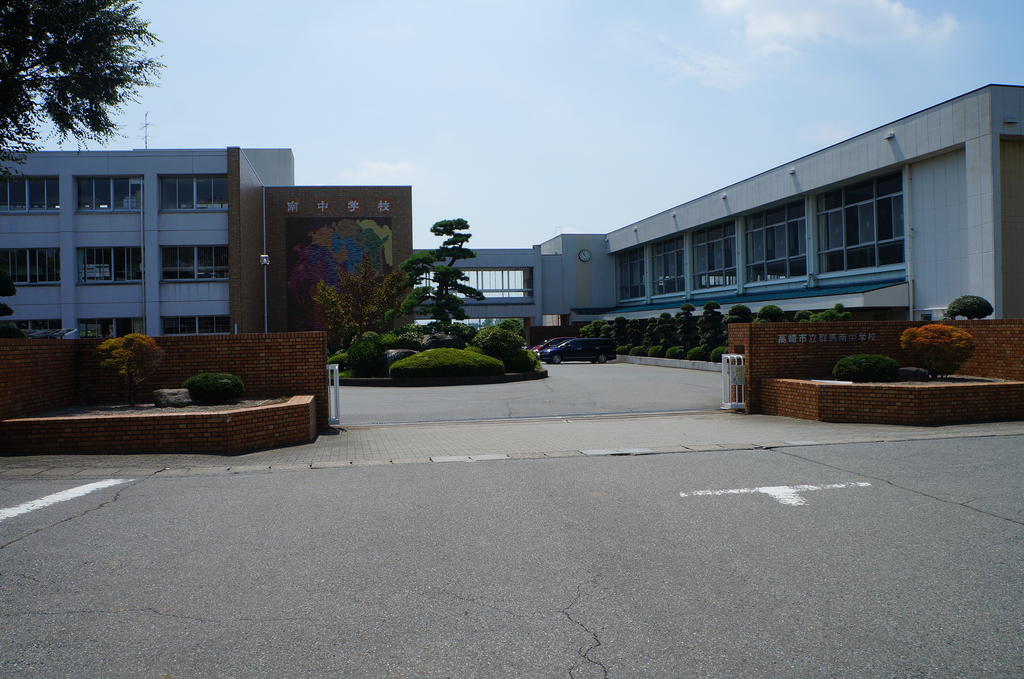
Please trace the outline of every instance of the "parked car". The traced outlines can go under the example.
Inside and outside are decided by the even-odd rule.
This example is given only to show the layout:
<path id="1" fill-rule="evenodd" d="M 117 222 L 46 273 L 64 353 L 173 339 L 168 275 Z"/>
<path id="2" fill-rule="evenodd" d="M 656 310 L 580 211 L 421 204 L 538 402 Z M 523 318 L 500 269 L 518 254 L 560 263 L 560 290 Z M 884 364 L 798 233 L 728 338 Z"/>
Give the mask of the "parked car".
<path id="1" fill-rule="evenodd" d="M 530 348 L 531 350 L 538 354 L 541 350 L 561 343 L 574 338 L 570 337 L 554 337 Z"/>
<path id="2" fill-rule="evenodd" d="M 566 361 L 589 361 L 593 363 L 604 363 L 617 357 L 613 340 L 606 338 L 573 338 L 542 349 L 539 353 L 539 357 L 543 362 L 556 364 Z"/>

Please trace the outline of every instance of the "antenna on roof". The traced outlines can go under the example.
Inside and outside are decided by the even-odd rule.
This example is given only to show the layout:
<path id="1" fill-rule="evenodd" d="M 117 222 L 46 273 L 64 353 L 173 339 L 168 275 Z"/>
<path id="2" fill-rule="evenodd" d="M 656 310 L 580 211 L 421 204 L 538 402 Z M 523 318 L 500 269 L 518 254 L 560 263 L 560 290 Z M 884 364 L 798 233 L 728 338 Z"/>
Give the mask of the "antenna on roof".
<path id="1" fill-rule="evenodd" d="M 148 112 L 145 112 L 144 123 L 140 125 L 140 128 L 143 132 L 144 144 L 144 148 L 148 150 L 148 136 L 149 138 L 148 130 L 150 126 L 148 119 Z"/>

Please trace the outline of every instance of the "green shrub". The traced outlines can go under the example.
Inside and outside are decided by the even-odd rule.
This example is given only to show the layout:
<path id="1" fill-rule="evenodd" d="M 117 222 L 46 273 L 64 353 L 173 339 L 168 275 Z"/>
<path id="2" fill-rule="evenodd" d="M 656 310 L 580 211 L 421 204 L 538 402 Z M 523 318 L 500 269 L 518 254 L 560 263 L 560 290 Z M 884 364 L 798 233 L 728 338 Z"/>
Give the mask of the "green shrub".
<path id="1" fill-rule="evenodd" d="M 816 323 L 821 322 L 848 321 L 852 319 L 852 313 L 844 309 L 843 305 L 837 303 L 834 307 L 811 315 L 809 320 Z"/>
<path id="2" fill-rule="evenodd" d="M 188 378 L 183 382 L 182 387 L 188 390 L 191 398 L 195 403 L 216 404 L 235 402 L 244 392 L 244 386 L 242 380 L 235 375 L 227 373 L 216 373 L 210 372 L 197 374 Z"/>
<path id="3" fill-rule="evenodd" d="M 671 359 L 680 359 L 685 358 L 686 354 L 685 347 L 675 346 L 669 348 L 666 352 L 665 357 Z"/>
<path id="4" fill-rule="evenodd" d="M 948 306 L 945 313 L 945 318 L 954 319 L 960 315 L 968 319 L 981 319 L 993 314 L 993 306 L 984 298 L 979 296 L 969 295 L 965 295 L 956 298 Z"/>
<path id="5" fill-rule="evenodd" d="M 506 372 L 514 373 L 531 372 L 539 368 L 540 362 L 536 354 L 531 350 L 520 349 L 518 353 L 512 357 L 505 359 L 504 364 Z"/>
<path id="6" fill-rule="evenodd" d="M 499 326 L 490 326 L 479 331 L 473 340 L 473 344 L 481 348 L 486 355 L 496 358 L 504 362 L 509 359 L 514 360 L 522 349 L 524 341 L 522 337 L 513 332 Z"/>
<path id="7" fill-rule="evenodd" d="M 710 353 L 710 360 L 715 363 L 722 363 L 722 355 L 728 352 L 728 346 L 720 346 L 713 349 Z"/>
<path id="8" fill-rule="evenodd" d="M 795 312 L 793 320 L 797 322 L 809 322 L 813 313 L 808 310 L 801 310 L 796 312 Z"/>
<path id="9" fill-rule="evenodd" d="M 465 350 L 482 355 L 485 355 L 483 349 L 474 345 L 470 345 L 465 348 Z"/>
<path id="10" fill-rule="evenodd" d="M 506 318 L 499 322 L 497 326 L 518 335 L 521 339 L 525 337 L 524 332 L 524 326 L 522 320 L 517 318 Z"/>
<path id="11" fill-rule="evenodd" d="M 339 351 L 328 357 L 327 362 L 329 364 L 336 364 L 339 366 L 339 370 L 345 370 L 349 368 L 348 354 L 343 351 Z"/>
<path id="12" fill-rule="evenodd" d="M 647 356 L 647 348 L 641 345 L 639 345 L 632 348 L 629 353 L 630 356 Z"/>
<path id="13" fill-rule="evenodd" d="M 616 347 L 616 353 L 620 355 L 629 355 L 633 345 L 625 344 Z"/>
<path id="14" fill-rule="evenodd" d="M 692 348 L 687 351 L 686 358 L 687 360 L 706 361 L 708 357 L 706 348 L 702 346 L 698 346 Z"/>
<path id="15" fill-rule="evenodd" d="M 839 359 L 833 367 L 832 374 L 836 379 L 857 382 L 889 382 L 894 381 L 898 378 L 899 368 L 898 362 L 887 356 L 875 354 L 854 354 Z"/>
<path id="16" fill-rule="evenodd" d="M 655 345 L 648 348 L 647 355 L 649 357 L 654 357 L 659 358 L 664 357 L 665 351 L 663 345 Z"/>
<path id="17" fill-rule="evenodd" d="M 504 366 L 498 359 L 467 350 L 440 348 L 427 350 L 393 363 L 390 369 L 390 376 L 394 378 L 445 377 L 500 375 L 504 374 Z"/>
<path id="18" fill-rule="evenodd" d="M 776 305 L 768 304 L 761 308 L 757 313 L 756 318 L 756 322 L 781 322 L 785 321 L 785 313 L 781 308 Z"/>
<path id="19" fill-rule="evenodd" d="M 25 338 L 24 333 L 17 327 L 13 325 L 0 325 L 0 338 L 20 339 Z"/>
<path id="20" fill-rule="evenodd" d="M 456 322 L 451 324 L 443 330 L 436 330 L 433 332 L 443 332 L 458 337 L 468 344 L 474 339 L 477 334 L 477 329 L 466 324 Z"/>
<path id="21" fill-rule="evenodd" d="M 348 351 L 349 365 L 355 377 L 381 377 L 386 375 L 387 365 L 384 353 L 385 349 L 378 334 L 373 332 L 367 332 L 359 339 L 353 342 Z"/>
<path id="22" fill-rule="evenodd" d="M 383 350 L 396 349 L 401 349 L 420 350 L 422 347 L 421 341 L 423 336 L 419 333 L 401 332 L 401 333 L 392 331 L 381 336 L 380 340 Z"/>

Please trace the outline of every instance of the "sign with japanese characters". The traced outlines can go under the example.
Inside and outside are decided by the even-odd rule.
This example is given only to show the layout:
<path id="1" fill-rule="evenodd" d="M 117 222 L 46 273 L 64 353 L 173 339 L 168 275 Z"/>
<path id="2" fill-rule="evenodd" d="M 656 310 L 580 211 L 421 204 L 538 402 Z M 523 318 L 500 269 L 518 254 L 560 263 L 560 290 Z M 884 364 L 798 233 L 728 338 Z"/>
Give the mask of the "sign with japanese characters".
<path id="1" fill-rule="evenodd" d="M 876 341 L 876 333 L 791 333 L 787 334 L 777 334 L 777 344 L 805 344 L 828 343 L 856 343 Z"/>

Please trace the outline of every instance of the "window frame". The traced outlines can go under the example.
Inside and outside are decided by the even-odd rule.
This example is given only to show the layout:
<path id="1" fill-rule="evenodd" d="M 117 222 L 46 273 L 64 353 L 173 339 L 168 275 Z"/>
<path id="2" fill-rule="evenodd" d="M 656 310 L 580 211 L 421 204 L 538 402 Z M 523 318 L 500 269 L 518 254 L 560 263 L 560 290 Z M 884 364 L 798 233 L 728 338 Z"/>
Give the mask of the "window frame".
<path id="1" fill-rule="evenodd" d="M 76 252 L 77 264 L 77 283 L 81 285 L 112 284 L 134 284 L 141 283 L 144 279 L 145 273 L 141 246 L 99 246 L 97 247 L 79 247 Z M 109 277 L 86 277 L 86 267 L 109 267 Z M 105 260 L 97 256 L 102 254 L 110 255 Z M 124 277 L 119 277 L 119 271 Z"/>
<path id="2" fill-rule="evenodd" d="M 702 290 L 723 287 L 733 287 L 737 284 L 736 253 L 736 221 L 730 220 L 691 231 L 692 290 Z M 713 266 L 716 255 L 721 250 L 722 266 Z"/>
<path id="3" fill-rule="evenodd" d="M 60 248 L 9 248 L 0 250 L 0 269 L 5 270 L 15 285 L 50 285 L 59 283 L 61 279 L 60 258 Z M 24 275 L 19 275 L 18 266 L 11 266 L 13 257 L 17 257 L 17 253 L 23 253 Z M 40 267 L 40 261 L 44 257 L 48 260 Z M 40 277 L 40 272 L 52 277 Z"/>
<path id="4" fill-rule="evenodd" d="M 223 281 L 228 279 L 230 274 L 229 266 L 228 245 L 196 245 L 184 246 L 161 246 L 161 281 Z M 182 262 L 180 255 L 182 250 L 191 252 L 191 263 L 186 267 Z M 169 267 L 167 256 L 172 251 L 176 252 L 177 265 Z M 201 254 L 205 251 L 209 251 L 212 264 L 203 266 Z M 168 276 L 167 273 L 176 269 L 180 274 L 176 276 Z M 191 276 L 179 275 L 191 270 Z M 207 275 L 202 275 L 205 268 Z M 224 264 L 217 264 L 220 260 Z"/>
<path id="5" fill-rule="evenodd" d="M 0 180 L 0 213 L 16 213 L 35 214 L 55 212 L 61 210 L 60 197 L 59 177 L 50 175 L 40 175 L 38 176 L 17 176 Z M 33 207 L 32 187 L 42 187 L 42 207 Z M 19 207 L 12 206 L 11 197 L 15 192 L 13 188 L 17 185 L 21 187 L 22 201 Z"/>
<path id="6" fill-rule="evenodd" d="M 231 329 L 230 315 L 216 315 L 174 316 L 161 316 L 161 335 L 194 335 L 231 334 Z M 214 330 L 203 330 L 203 321 L 213 323 Z M 191 329 L 182 330 L 183 325 L 191 325 Z M 170 330 L 170 323 L 174 323 L 177 329 Z M 216 328 L 220 325 L 224 330 Z"/>
<path id="7" fill-rule="evenodd" d="M 92 213 L 97 212 L 140 212 L 144 209 L 144 180 L 143 176 L 125 175 L 112 175 L 108 176 L 75 176 L 76 198 L 76 210 L 80 212 Z M 127 207 L 116 207 L 118 197 L 115 192 L 115 182 L 127 181 L 127 199 L 131 201 L 131 205 Z M 106 183 L 106 191 L 105 195 L 109 204 L 105 207 L 98 205 L 101 201 L 97 199 L 96 186 L 102 183 Z M 83 205 L 83 186 L 88 182 L 91 198 L 88 205 Z M 137 191 L 133 193 L 132 187 L 137 187 Z"/>
<path id="8" fill-rule="evenodd" d="M 884 267 L 905 265 L 905 229 L 903 207 L 902 170 L 837 188 L 816 196 L 815 226 L 818 236 L 817 251 L 819 272 L 823 275 Z M 889 236 L 880 238 L 880 207 L 887 204 Z M 870 185 L 871 197 L 865 192 Z"/>
<path id="9" fill-rule="evenodd" d="M 501 299 L 516 299 L 533 297 L 533 271 L 531 267 L 508 267 L 506 268 L 484 268 L 476 269 L 470 268 L 460 269 L 469 279 L 466 284 L 478 290 L 488 298 Z"/>
<path id="10" fill-rule="evenodd" d="M 159 176 L 160 211 L 195 212 L 226 211 L 229 207 L 227 174 L 197 174 L 195 175 L 163 175 Z M 209 182 L 209 201 L 200 204 L 200 183 Z M 169 206 L 168 188 L 170 181 L 174 181 L 174 197 L 173 206 Z M 222 201 L 214 202 L 217 192 L 214 188 L 222 181 Z M 191 199 L 182 204 L 182 186 L 191 187 L 185 191 Z"/>
<path id="11" fill-rule="evenodd" d="M 652 296 L 662 295 L 679 294 L 686 292 L 686 258 L 685 237 L 680 235 L 652 243 Z"/>
<path id="12" fill-rule="evenodd" d="M 745 235 L 745 282 L 754 284 L 807 276 L 806 233 L 805 202 L 801 199 L 773 207 L 747 216 Z M 779 253 L 780 245 L 783 252 Z"/>
<path id="13" fill-rule="evenodd" d="M 94 318 L 77 318 L 77 326 L 80 338 L 90 338 L 105 339 L 122 336 L 132 333 L 145 333 L 145 326 L 144 319 L 140 317 L 98 317 Z M 95 333 L 85 326 L 101 326 L 110 325 L 110 333 L 99 332 Z"/>
<path id="14" fill-rule="evenodd" d="M 616 254 L 616 286 L 619 300 L 637 299 L 646 297 L 646 265 L 644 248 L 640 246 Z M 630 294 L 634 292 L 639 292 L 639 294 Z"/>

